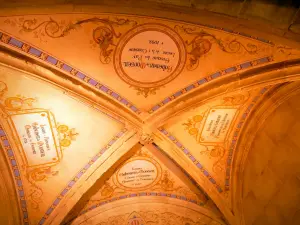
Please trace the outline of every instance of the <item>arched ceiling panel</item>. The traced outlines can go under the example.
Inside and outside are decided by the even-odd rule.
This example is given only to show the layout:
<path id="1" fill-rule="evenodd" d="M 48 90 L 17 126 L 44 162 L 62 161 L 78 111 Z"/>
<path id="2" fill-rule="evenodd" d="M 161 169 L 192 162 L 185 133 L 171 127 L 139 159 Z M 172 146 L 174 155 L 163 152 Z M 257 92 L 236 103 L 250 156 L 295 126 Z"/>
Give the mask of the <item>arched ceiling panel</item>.
<path id="1" fill-rule="evenodd" d="M 228 200 L 228 204 L 230 204 L 230 198 L 229 194 L 231 174 L 231 167 L 234 150 L 241 130 L 251 112 L 255 107 L 256 103 L 271 89 L 271 86 L 261 89 L 255 89 L 247 91 L 241 91 L 225 95 L 200 105 L 190 108 L 184 112 L 176 114 L 164 124 L 159 130 L 168 140 L 174 143 L 195 166 L 193 167 L 199 170 L 203 175 L 217 190 L 221 194 Z"/>
<path id="2" fill-rule="evenodd" d="M 191 204 L 200 209 L 195 210 L 194 214 L 204 214 L 202 217 L 211 217 L 211 220 L 221 221 L 221 214 L 203 190 L 195 185 L 195 181 L 190 177 L 185 175 L 180 167 L 164 154 L 162 150 L 151 145 L 147 145 L 138 149 L 127 159 L 111 168 L 109 172 L 103 177 L 102 176 L 77 204 L 70 213 L 64 223 L 69 224 L 79 224 L 77 221 L 88 220 L 91 214 L 97 214 L 98 219 L 92 217 L 89 223 L 94 224 L 99 224 L 99 218 L 104 219 L 106 210 L 101 210 L 101 208 L 109 207 L 109 205 L 118 204 L 120 209 L 113 214 L 120 215 L 124 214 L 124 206 L 128 209 L 126 212 L 134 213 L 134 207 L 127 204 L 126 199 L 135 202 L 136 208 L 142 209 L 143 207 L 141 203 L 145 200 L 152 199 L 152 204 L 156 203 L 156 210 L 164 211 L 166 207 L 169 203 L 170 199 L 176 199 L 181 202 L 183 212 L 188 210 L 187 204 Z M 165 218 L 167 224 L 172 224 L 172 218 Z M 176 215 L 176 211 L 170 208 L 168 213 Z M 199 222 L 205 223 L 205 220 L 201 221 L 200 215 Z M 128 224 L 124 220 L 122 224 Z M 112 209 L 117 206 L 111 206 Z M 148 204 L 151 209 L 151 204 Z"/>
<path id="3" fill-rule="evenodd" d="M 65 72 L 115 100 L 133 112 L 139 114 L 143 118 L 147 118 L 151 114 L 188 92 L 194 91 L 201 85 L 224 76 L 233 74 L 266 64 L 272 61 L 279 61 L 294 58 L 299 55 L 299 51 L 254 36 L 208 25 L 198 25 L 168 20 L 147 17 L 112 14 L 56 14 L 54 15 L 34 15 L 30 16 L 2 17 L 0 21 L 3 33 L 1 38 L 2 42 L 21 50 L 29 55 L 57 68 Z"/>
<path id="4" fill-rule="evenodd" d="M 68 194 L 69 190 L 79 184 L 86 173 L 95 169 L 93 165 L 101 155 L 105 155 L 107 149 L 123 136 L 125 129 L 124 124 L 78 100 L 72 96 L 68 96 L 63 90 L 40 80 L 35 79 L 31 76 L 5 66 L 0 66 L 0 79 L 1 123 L 10 143 L 6 142 L 7 148 L 8 156 L 13 158 L 10 162 L 15 175 L 20 178 L 21 186 L 18 187 L 22 207 L 26 212 L 26 220 L 32 224 L 38 224 L 44 214 L 49 215 L 53 209 L 47 209 L 52 205 L 56 206 Z"/>

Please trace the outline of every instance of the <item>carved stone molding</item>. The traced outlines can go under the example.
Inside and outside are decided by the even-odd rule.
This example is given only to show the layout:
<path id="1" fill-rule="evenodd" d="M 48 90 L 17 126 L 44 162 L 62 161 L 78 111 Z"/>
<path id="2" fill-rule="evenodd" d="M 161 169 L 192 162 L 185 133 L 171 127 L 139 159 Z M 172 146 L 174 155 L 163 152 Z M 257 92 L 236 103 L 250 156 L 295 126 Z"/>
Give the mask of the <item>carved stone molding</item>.
<path id="1" fill-rule="evenodd" d="M 139 135 L 139 142 L 143 145 L 151 144 L 153 142 L 154 136 L 153 138 L 153 133 L 148 132 L 144 131 L 142 131 Z"/>

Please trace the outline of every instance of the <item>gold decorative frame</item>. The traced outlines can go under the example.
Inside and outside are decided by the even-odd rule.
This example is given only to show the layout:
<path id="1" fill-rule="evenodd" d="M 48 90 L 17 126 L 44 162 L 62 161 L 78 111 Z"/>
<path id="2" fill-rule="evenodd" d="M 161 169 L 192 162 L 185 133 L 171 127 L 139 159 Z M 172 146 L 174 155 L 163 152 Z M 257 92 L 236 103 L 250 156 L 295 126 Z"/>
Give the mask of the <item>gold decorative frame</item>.
<path id="1" fill-rule="evenodd" d="M 127 161 L 118 169 L 113 177 L 113 181 L 115 185 L 122 189 L 129 191 L 133 191 L 131 190 L 138 191 L 145 190 L 154 186 L 161 180 L 162 173 L 162 169 L 159 163 L 155 160 L 151 158 L 147 158 L 139 156 L 137 157 L 131 158 L 131 159 Z M 153 182 L 145 186 L 136 188 L 130 188 L 123 185 L 119 182 L 118 177 L 119 171 L 127 164 L 137 160 L 142 160 L 147 161 L 154 165 L 155 166 L 157 171 L 157 175 Z"/>
<path id="2" fill-rule="evenodd" d="M 58 134 L 56 136 L 55 133 L 57 133 L 54 128 L 58 127 L 55 118 L 55 116 L 49 110 L 39 109 L 28 109 L 26 110 L 22 110 L 22 112 L 14 112 L 9 114 L 9 123 L 16 135 L 14 136 L 18 137 L 18 142 L 20 146 L 21 150 L 21 155 L 25 165 L 29 168 L 44 166 L 53 166 L 60 162 L 63 156 L 63 152 L 59 143 L 59 139 Z M 23 147 L 22 142 L 19 136 L 16 128 L 12 118 L 13 116 L 18 115 L 37 114 L 39 113 L 44 113 L 48 116 L 47 117 L 51 131 L 57 155 L 57 159 L 56 160 L 52 162 L 34 165 L 32 166 L 28 164 L 28 161 L 26 155 L 25 150 Z"/>
<path id="3" fill-rule="evenodd" d="M 205 120 L 202 126 L 201 127 L 201 131 L 199 131 L 201 135 L 203 132 L 204 126 L 206 122 L 209 115 L 213 109 L 236 109 L 236 111 L 232 119 L 232 121 L 231 121 L 227 131 L 225 135 L 224 141 L 214 142 L 207 142 L 203 141 L 203 143 L 199 138 L 199 142 L 196 138 L 197 142 L 198 142 L 205 145 L 211 145 L 215 144 L 217 145 L 223 143 L 224 143 L 225 139 L 226 141 L 228 137 L 228 134 L 232 125 L 232 123 L 233 125 L 236 119 L 239 114 L 239 109 L 237 108 L 229 107 L 231 108 L 227 107 L 214 107 L 210 108 L 207 112 L 205 116 Z"/>
<path id="4" fill-rule="evenodd" d="M 135 27 L 131 29 L 126 33 L 124 35 L 119 41 L 114 53 L 114 64 L 115 70 L 120 78 L 125 82 L 130 85 L 137 88 L 148 88 L 148 89 L 160 87 L 170 82 L 174 79 L 181 73 L 185 66 L 186 60 L 186 48 L 184 43 L 182 39 L 178 34 L 178 33 L 169 27 L 165 26 L 166 25 L 151 23 L 143 24 Z M 153 82 L 141 82 L 130 78 L 122 68 L 121 62 L 121 58 L 122 52 L 126 44 L 135 36 L 141 33 L 148 31 L 155 31 L 163 33 L 170 37 L 174 42 L 178 48 L 179 56 L 178 64 L 172 73 L 165 78 L 159 81 Z"/>

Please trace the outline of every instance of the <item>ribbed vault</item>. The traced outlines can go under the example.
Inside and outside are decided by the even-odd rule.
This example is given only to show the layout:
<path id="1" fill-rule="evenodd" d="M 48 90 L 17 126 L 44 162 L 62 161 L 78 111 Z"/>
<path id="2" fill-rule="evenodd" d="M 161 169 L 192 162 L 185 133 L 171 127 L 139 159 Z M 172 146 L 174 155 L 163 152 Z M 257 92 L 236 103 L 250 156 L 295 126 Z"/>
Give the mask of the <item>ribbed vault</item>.
<path id="1" fill-rule="evenodd" d="M 0 197 L 11 205 L 7 209 L 7 216 L 1 214 L 1 221 L 6 224 L 176 224 L 184 225 L 201 224 L 272 224 L 270 219 L 273 206 L 266 209 L 265 214 L 259 214 L 260 210 L 252 211 L 251 203 L 266 207 L 262 202 L 255 202 L 260 196 L 267 201 L 266 193 L 257 192 L 251 182 L 264 183 L 257 176 L 268 170 L 257 162 L 257 169 L 251 167 L 265 142 L 261 136 L 267 133 L 275 139 L 278 135 L 269 131 L 284 125 L 272 125 L 281 112 L 294 114 L 299 84 L 299 56 L 298 43 L 266 32 L 259 28 L 242 31 L 236 25 L 220 26 L 225 23 L 216 14 L 211 14 L 211 21 L 186 13 L 180 22 L 176 13 L 169 13 L 162 19 L 150 12 L 143 13 L 125 11 L 116 13 L 109 7 L 96 5 L 93 10 L 87 6 L 70 10 L 56 7 L 41 10 L 38 14 L 32 9 L 20 8 L 20 14 L 8 10 L 0 18 L 0 128 L 2 160 L 1 167 L 2 191 Z M 293 174 L 288 184 L 294 184 L 297 176 Z M 282 209 L 280 221 L 289 216 Z M 271 153 L 271 143 L 265 151 Z M 272 158 L 266 155 L 266 162 Z"/>

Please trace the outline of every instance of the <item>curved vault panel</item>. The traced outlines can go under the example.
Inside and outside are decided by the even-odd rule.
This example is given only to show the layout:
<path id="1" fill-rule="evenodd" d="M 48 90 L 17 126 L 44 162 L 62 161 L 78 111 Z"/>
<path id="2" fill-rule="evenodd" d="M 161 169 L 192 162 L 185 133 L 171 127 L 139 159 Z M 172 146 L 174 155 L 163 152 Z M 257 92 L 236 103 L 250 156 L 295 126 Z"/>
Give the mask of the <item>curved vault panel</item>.
<path id="1" fill-rule="evenodd" d="M 273 62 L 294 58 L 300 54 L 297 50 L 257 37 L 207 25 L 198 25 L 169 20 L 138 16 L 111 14 L 56 14 L 54 15 L 44 15 L 5 17 L 0 19 L 2 43 L 16 47 L 23 52 L 61 70 L 118 102 L 131 111 L 138 114 L 143 118 L 147 118 L 156 111 L 181 96 L 196 89 L 204 84 L 227 75 L 233 74 Z"/>
<path id="2" fill-rule="evenodd" d="M 159 128 L 160 132 L 172 142 L 184 153 L 201 172 L 220 193 L 225 193 L 228 199 L 228 192 L 230 185 L 231 165 L 233 154 L 240 131 L 248 116 L 255 105 L 271 88 L 271 86 L 261 89 L 254 89 L 250 91 L 242 91 L 228 95 L 225 95 L 214 100 L 208 101 L 198 106 L 191 107 L 184 112 L 179 113 L 168 120 L 163 126 Z"/>
<path id="3" fill-rule="evenodd" d="M 126 157 L 126 160 L 120 161 L 107 172 L 105 176 L 101 177 L 85 195 L 78 201 L 76 206 L 71 211 L 63 224 L 108 224 L 112 223 L 117 224 L 135 224 L 132 221 L 136 220 L 136 224 L 188 224 L 223 224 L 221 215 L 219 211 L 203 190 L 197 186 L 195 181 L 190 177 L 185 175 L 182 169 L 175 164 L 162 150 L 152 145 L 147 145 L 139 148 Z"/>
<path id="4" fill-rule="evenodd" d="M 53 204 L 57 205 L 61 200 L 72 188 L 76 188 L 89 170 L 93 170 L 93 165 L 106 149 L 124 135 L 124 124 L 96 110 L 66 94 L 60 89 L 16 70 L 1 65 L 0 70 L 1 115 L 2 136 L 7 135 L 8 141 L 3 143 L 9 158 L 13 157 L 10 162 L 15 177 L 22 208 L 25 223 L 38 224 L 44 213 L 49 214 L 48 206 Z"/>

